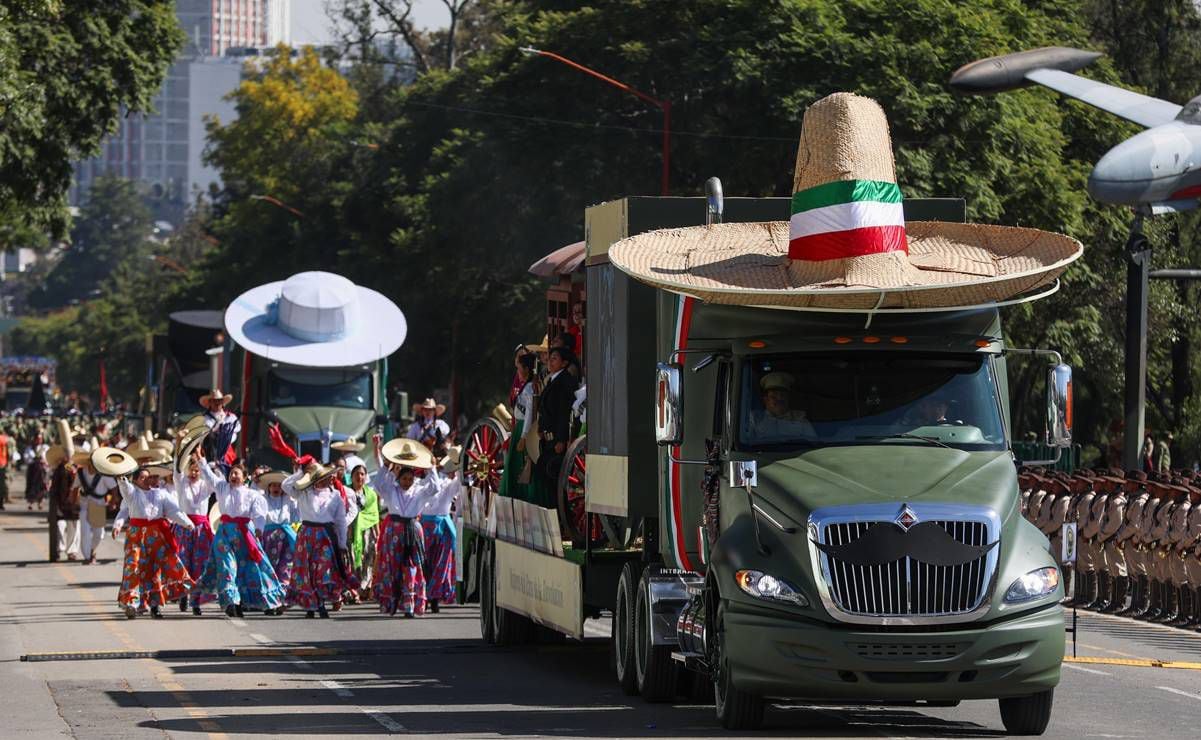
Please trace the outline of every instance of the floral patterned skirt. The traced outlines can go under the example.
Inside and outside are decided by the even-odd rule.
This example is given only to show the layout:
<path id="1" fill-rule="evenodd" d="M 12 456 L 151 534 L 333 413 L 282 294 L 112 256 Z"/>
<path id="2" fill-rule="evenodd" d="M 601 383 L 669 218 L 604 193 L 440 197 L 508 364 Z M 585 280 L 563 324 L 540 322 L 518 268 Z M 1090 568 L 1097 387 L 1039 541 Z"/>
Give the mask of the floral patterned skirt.
<path id="1" fill-rule="evenodd" d="M 179 557 L 192 580 L 197 580 L 201 577 L 211 551 L 213 542 L 213 534 L 207 516 L 191 517 L 195 526 L 191 529 L 186 529 L 180 524 L 172 524 L 178 546 Z M 195 593 L 189 599 L 193 606 L 213 601 L 215 597 L 210 594 Z"/>
<path id="2" fill-rule="evenodd" d="M 186 594 L 193 581 L 160 527 L 130 525 L 127 530 L 122 581 L 118 597 L 118 604 L 123 607 L 161 606 L 178 600 Z"/>
<path id="3" fill-rule="evenodd" d="M 420 614 L 424 614 L 426 603 L 425 582 L 423 568 L 425 549 L 424 533 L 419 518 L 403 520 L 390 516 L 382 522 L 382 529 L 378 546 L 375 593 L 382 613 L 393 613 L 398 610 Z"/>
<path id="4" fill-rule="evenodd" d="M 425 553 L 423 560 L 423 571 L 426 599 L 444 604 L 456 602 L 456 550 L 457 532 L 453 519 L 448 515 L 424 515 L 421 519 L 424 537 Z"/>
<path id="5" fill-rule="evenodd" d="M 336 540 L 331 539 L 326 527 L 302 524 L 296 543 L 291 573 L 291 581 L 287 594 L 287 604 L 311 611 L 321 606 L 331 607 L 341 604 L 344 591 L 357 588 L 357 579 L 341 570 L 337 556 Z"/>
<path id="6" fill-rule="evenodd" d="M 238 604 L 247 609 L 273 609 L 283 605 L 284 591 L 268 558 L 264 557 L 257 563 L 250 558 L 248 546 L 235 522 L 222 522 L 214 538 L 213 546 L 201 577 L 197 583 L 196 590 L 215 595 L 223 608 L 231 604 Z M 249 537 L 255 537 L 254 531 L 249 531 Z"/>
<path id="7" fill-rule="evenodd" d="M 291 582 L 291 574 L 296 546 L 297 535 L 290 525 L 267 524 L 261 539 L 263 552 L 271 564 L 283 588 L 287 591 Z"/>

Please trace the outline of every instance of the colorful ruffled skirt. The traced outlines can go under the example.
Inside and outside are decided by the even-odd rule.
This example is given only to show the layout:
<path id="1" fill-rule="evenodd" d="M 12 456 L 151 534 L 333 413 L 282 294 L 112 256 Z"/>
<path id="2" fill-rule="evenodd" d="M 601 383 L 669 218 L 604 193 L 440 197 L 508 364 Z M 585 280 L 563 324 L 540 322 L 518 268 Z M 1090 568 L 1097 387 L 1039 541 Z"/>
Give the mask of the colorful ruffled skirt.
<path id="1" fill-rule="evenodd" d="M 122 607 L 160 606 L 177 601 L 187 593 L 193 582 L 172 545 L 161 526 L 140 526 L 131 524 L 127 530 L 122 581 L 118 597 L 118 604 Z"/>
<path id="2" fill-rule="evenodd" d="M 425 550 L 424 532 L 419 518 L 405 519 L 395 516 L 388 516 L 382 523 L 382 530 L 378 546 L 375 593 L 381 612 L 392 614 L 399 610 L 409 613 L 424 614 L 426 603 L 425 581 L 423 570 Z"/>
<path id="3" fill-rule="evenodd" d="M 283 604 L 285 593 L 268 558 L 264 557 L 256 563 L 250 556 L 249 547 L 237 523 L 222 521 L 215 535 L 211 552 L 195 590 L 216 595 L 220 605 L 224 608 L 231 604 L 239 604 L 245 609 L 275 609 Z M 253 531 L 246 530 L 248 537 L 255 537 Z"/>
<path id="4" fill-rule="evenodd" d="M 297 533 L 290 524 L 269 524 L 265 527 L 261 541 L 264 553 L 271 564 L 281 584 L 285 591 L 290 587 L 292 566 L 296 549 Z"/>
<path id="5" fill-rule="evenodd" d="M 316 610 L 320 606 L 335 607 L 341 604 L 344 591 L 357 588 L 357 579 L 346 573 L 347 564 L 338 557 L 335 540 L 331 536 L 327 527 L 304 522 L 297 538 L 286 604 L 310 611 Z"/>
<path id="6" fill-rule="evenodd" d="M 178 524 L 172 525 L 178 547 L 179 557 L 192 580 L 200 579 L 211 552 L 213 541 L 213 533 L 207 516 L 199 515 L 188 515 L 195 526 L 189 530 Z M 215 596 L 196 592 L 189 599 L 193 606 L 212 601 Z"/>
<path id="7" fill-rule="evenodd" d="M 441 604 L 456 602 L 456 551 L 457 531 L 451 515 L 422 515 L 421 520 L 424 536 L 425 552 L 423 560 L 423 575 L 425 582 L 425 592 L 427 601 L 435 601 Z"/>

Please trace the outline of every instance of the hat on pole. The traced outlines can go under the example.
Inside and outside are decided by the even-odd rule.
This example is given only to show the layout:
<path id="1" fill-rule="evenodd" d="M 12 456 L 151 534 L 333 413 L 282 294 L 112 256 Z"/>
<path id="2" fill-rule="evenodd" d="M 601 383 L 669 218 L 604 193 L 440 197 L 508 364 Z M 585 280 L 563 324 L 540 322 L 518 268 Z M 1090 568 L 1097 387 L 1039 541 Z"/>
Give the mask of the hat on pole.
<path id="1" fill-rule="evenodd" d="M 790 221 L 731 223 L 651 231 L 618 241 L 607 250 L 611 263 L 643 283 L 713 303 L 854 311 L 934 309 L 993 304 L 1018 296 L 1034 297 L 1053 289 L 1054 281 L 1084 251 L 1081 243 L 1065 235 L 1028 228 L 978 224 L 905 221 L 886 115 L 876 100 L 841 92 L 816 101 L 805 113 L 795 169 Z"/>

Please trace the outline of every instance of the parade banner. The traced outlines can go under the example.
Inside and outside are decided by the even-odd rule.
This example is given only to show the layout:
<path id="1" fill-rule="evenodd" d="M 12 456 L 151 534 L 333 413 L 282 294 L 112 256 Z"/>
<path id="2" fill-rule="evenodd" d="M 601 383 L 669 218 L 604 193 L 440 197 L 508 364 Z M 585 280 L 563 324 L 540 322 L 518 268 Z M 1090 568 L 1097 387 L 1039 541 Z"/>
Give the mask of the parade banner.
<path id="1" fill-rule="evenodd" d="M 583 638 L 582 583 L 581 568 L 572 562 L 500 541 L 496 543 L 497 604 L 501 607 L 523 615 L 536 622 L 556 629 L 579 639 Z"/>

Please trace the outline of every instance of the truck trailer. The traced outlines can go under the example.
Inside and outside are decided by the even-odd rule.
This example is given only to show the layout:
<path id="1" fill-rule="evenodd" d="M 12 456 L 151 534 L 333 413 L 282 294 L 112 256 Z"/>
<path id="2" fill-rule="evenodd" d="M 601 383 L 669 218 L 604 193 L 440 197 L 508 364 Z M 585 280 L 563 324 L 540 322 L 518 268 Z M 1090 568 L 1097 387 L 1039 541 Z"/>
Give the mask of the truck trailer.
<path id="1" fill-rule="evenodd" d="M 997 305 L 912 312 L 821 312 L 705 303 L 635 281 L 609 262 L 608 248 L 621 239 L 652 230 L 697 225 L 717 211 L 728 221 L 787 220 L 789 198 L 679 198 L 630 197 L 587 208 L 585 220 L 587 435 L 582 467 L 586 516 L 606 526 L 574 526 L 565 516 L 478 492 L 465 519 L 477 535 L 465 561 L 467 583 L 479 585 L 482 636 L 490 642 L 514 645 L 549 631 L 582 639 L 585 619 L 611 616 L 614 676 L 625 692 L 652 701 L 670 701 L 683 687 L 713 698 L 718 721 L 729 730 L 758 727 L 768 701 L 953 705 L 963 700 L 998 700 L 1004 726 L 1013 734 L 1042 734 L 1049 719 L 1064 648 L 1063 590 L 1047 538 L 1021 516 L 1006 372 L 1008 355 L 1033 351 L 1007 348 Z M 1048 442 L 1057 449 L 1070 445 L 1070 371 L 1054 352 L 1037 352 L 1048 365 Z M 964 221 L 965 203 L 957 199 L 910 199 L 903 203 L 907 220 Z M 791 408 L 781 409 L 778 390 L 785 390 Z M 565 548 L 553 540 L 574 532 Z"/>

